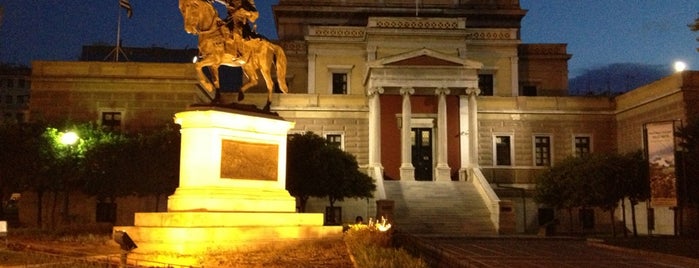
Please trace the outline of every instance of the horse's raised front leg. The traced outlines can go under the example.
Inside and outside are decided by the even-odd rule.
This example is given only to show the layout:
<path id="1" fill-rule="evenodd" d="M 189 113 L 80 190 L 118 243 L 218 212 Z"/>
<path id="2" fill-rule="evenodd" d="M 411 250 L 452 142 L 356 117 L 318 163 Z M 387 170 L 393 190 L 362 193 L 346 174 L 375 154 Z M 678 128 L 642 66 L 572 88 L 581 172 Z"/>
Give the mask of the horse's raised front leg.
<path id="1" fill-rule="evenodd" d="M 214 86 L 209 80 L 203 72 L 203 68 L 205 65 L 200 62 L 195 63 L 195 67 L 200 85 L 208 92 L 210 93 L 214 91 Z"/>

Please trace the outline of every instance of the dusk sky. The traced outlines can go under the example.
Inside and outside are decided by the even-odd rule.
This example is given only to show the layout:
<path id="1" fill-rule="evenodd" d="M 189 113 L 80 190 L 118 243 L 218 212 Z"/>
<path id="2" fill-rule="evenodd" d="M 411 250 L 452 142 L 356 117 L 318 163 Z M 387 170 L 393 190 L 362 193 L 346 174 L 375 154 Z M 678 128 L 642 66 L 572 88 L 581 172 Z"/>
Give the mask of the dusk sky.
<path id="1" fill-rule="evenodd" d="M 685 61 L 691 70 L 699 70 L 698 33 L 690 31 L 687 25 L 693 22 L 699 11 L 699 0 L 655 0 L 637 1 L 603 0 L 568 1 L 558 0 L 520 0 L 521 6 L 529 11 L 522 24 L 522 38 L 524 43 L 568 43 L 568 52 L 574 56 L 568 63 L 571 78 L 587 70 L 613 63 L 636 63 L 671 66 L 675 60 Z M 121 37 L 124 46 L 180 48 L 195 48 L 197 37 L 184 32 L 177 2 L 173 0 L 130 0 L 134 14 L 132 18 L 128 19 L 116 0 L 78 1 L 52 0 L 0 0 L 0 4 L 4 9 L 4 18 L 0 25 L 0 62 L 30 65 L 32 60 L 75 60 L 79 57 L 82 46 L 100 43 L 114 45 L 116 38 L 117 18 L 119 13 L 122 17 Z M 279 0 L 255 0 L 261 15 L 258 25 L 258 31 L 272 39 L 277 39 L 271 8 Z"/>

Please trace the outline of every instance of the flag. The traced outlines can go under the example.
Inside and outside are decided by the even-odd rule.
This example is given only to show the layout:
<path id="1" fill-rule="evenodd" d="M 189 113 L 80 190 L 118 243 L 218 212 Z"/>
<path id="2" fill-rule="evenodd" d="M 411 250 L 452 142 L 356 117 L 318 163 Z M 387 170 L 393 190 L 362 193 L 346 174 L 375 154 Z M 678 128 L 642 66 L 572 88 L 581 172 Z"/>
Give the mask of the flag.
<path id="1" fill-rule="evenodd" d="M 129 0 L 119 0 L 119 4 L 122 8 L 126 9 L 127 13 L 127 17 L 129 17 L 130 18 L 133 14 L 132 8 L 129 2 Z"/>

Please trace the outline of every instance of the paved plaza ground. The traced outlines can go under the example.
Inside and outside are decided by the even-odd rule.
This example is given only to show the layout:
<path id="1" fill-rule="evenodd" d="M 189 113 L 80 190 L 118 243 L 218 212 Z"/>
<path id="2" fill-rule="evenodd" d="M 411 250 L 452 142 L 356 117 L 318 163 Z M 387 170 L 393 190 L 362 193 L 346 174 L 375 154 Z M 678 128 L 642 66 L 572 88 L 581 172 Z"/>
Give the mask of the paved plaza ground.
<path id="1" fill-rule="evenodd" d="M 487 237 L 405 236 L 399 235 L 398 239 L 405 248 L 424 258 L 433 267 L 487 267 L 615 267 L 699 267 L 699 239 L 690 239 L 671 237 L 608 238 L 598 239 L 571 237 L 539 237 L 533 236 Z M 62 256 L 80 259 L 89 259 L 95 257 L 118 256 L 118 246 L 114 243 L 98 243 L 67 241 L 52 241 L 25 239 L 10 239 L 9 248 L 0 247 L 0 267 L 25 267 L 45 262 L 56 263 L 57 258 L 52 257 L 42 261 L 33 252 L 51 253 L 54 257 Z M 301 255 L 284 252 L 277 262 L 261 264 L 248 256 L 247 261 L 235 267 L 352 267 L 343 241 L 339 239 L 332 243 L 324 245 L 321 250 L 329 254 L 305 254 Z M 340 250 L 329 250 L 333 248 Z"/>
<path id="2" fill-rule="evenodd" d="M 564 238 L 512 237 L 496 237 L 490 238 L 418 236 L 413 241 L 421 253 L 433 267 L 616 267 L 699 267 L 699 252 L 694 251 L 694 257 L 689 257 L 644 250 L 616 246 L 611 243 L 596 239 Z M 684 243 L 692 241 L 662 239 L 666 246 L 676 245 L 681 248 Z M 652 243 L 658 239 L 641 239 L 634 240 L 628 238 L 624 241 L 636 241 L 640 243 Z"/>

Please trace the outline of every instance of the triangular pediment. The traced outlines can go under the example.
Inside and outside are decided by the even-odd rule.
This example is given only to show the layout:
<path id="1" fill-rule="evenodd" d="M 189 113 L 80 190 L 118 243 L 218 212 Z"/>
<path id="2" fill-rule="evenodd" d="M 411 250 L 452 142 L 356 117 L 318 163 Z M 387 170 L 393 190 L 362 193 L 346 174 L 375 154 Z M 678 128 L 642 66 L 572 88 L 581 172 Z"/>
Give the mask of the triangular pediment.
<path id="1" fill-rule="evenodd" d="M 470 66 L 479 68 L 479 64 L 468 60 L 445 54 L 426 48 L 421 49 L 395 55 L 389 56 L 375 61 L 370 65 L 377 66 L 451 66 L 455 67 L 464 66 Z"/>
<path id="2" fill-rule="evenodd" d="M 420 49 L 393 55 L 368 62 L 366 71 L 364 75 L 364 83 L 371 86 L 388 87 L 402 87 L 407 85 L 414 87 L 430 87 L 435 85 L 435 80 L 442 84 L 443 87 L 477 87 L 477 71 L 483 68 L 483 63 L 445 54 L 426 48 Z"/>
<path id="3" fill-rule="evenodd" d="M 401 65 L 408 66 L 461 66 L 462 64 L 457 63 L 450 61 L 425 55 L 418 56 L 384 64 L 386 66 L 397 66 Z"/>

